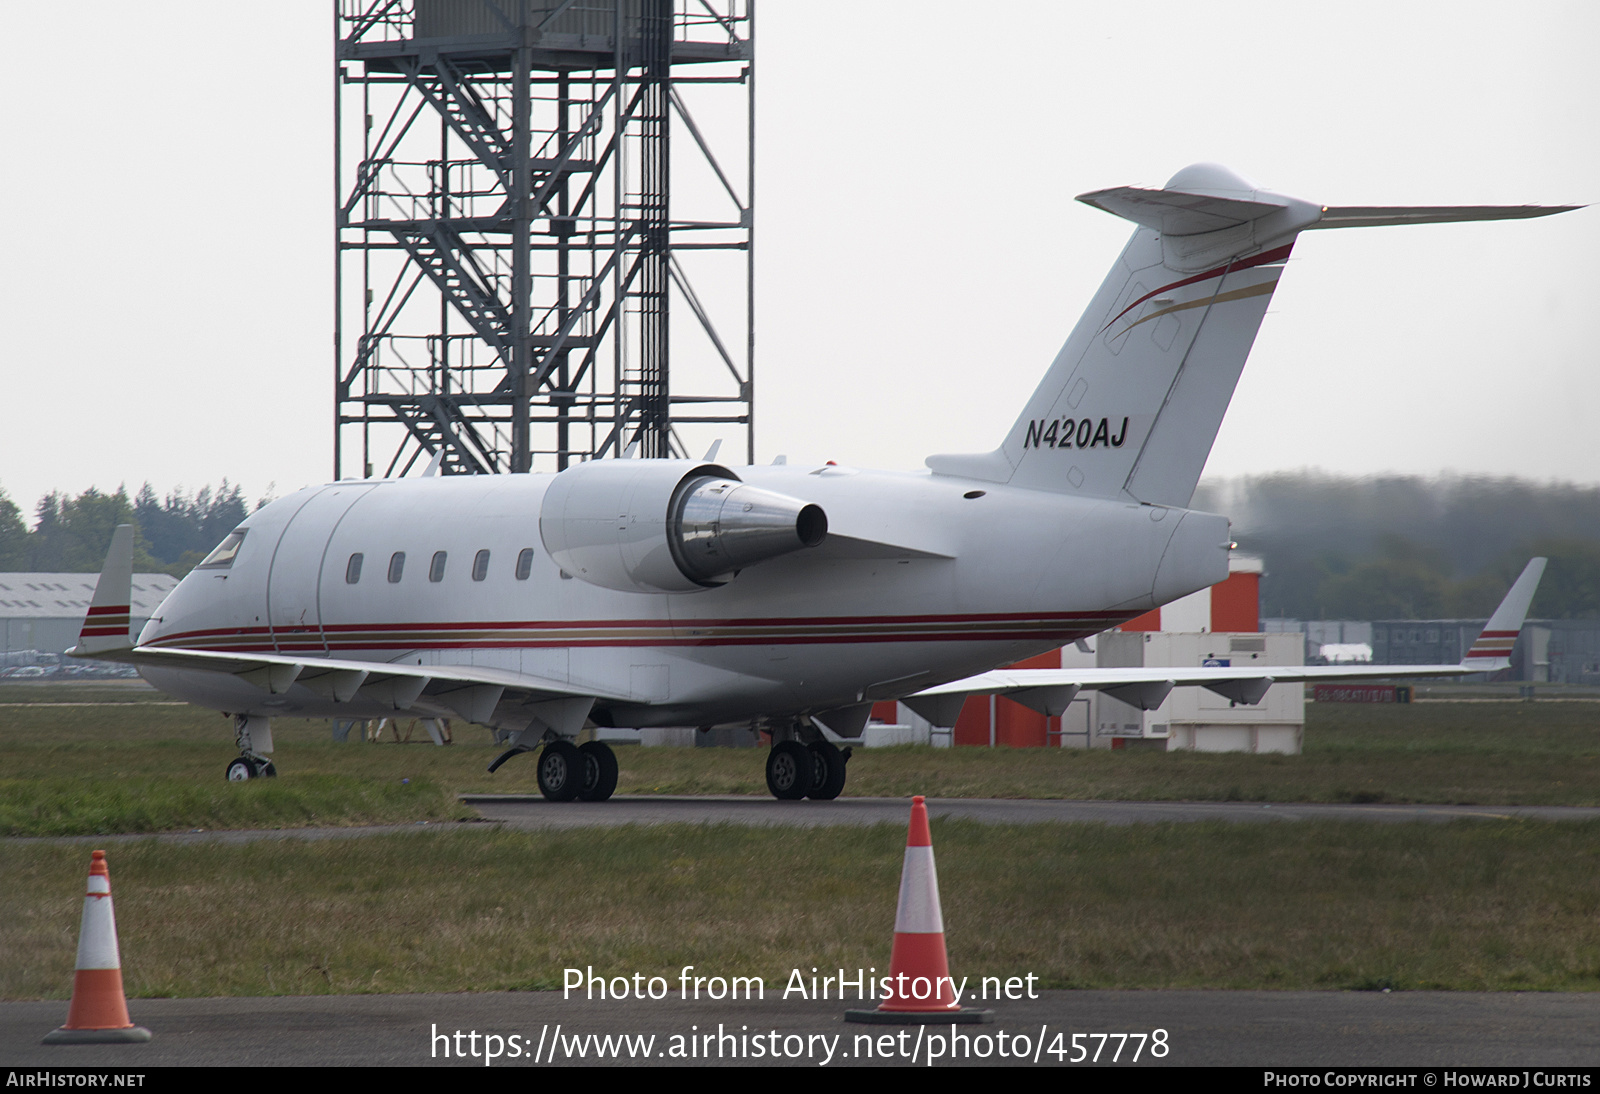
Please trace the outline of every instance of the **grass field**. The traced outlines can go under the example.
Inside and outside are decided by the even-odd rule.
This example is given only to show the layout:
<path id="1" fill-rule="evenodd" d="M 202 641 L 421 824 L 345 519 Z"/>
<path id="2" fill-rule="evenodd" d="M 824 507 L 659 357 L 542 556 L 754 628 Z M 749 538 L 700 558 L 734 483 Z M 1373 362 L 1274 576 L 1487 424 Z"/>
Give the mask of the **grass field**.
<path id="1" fill-rule="evenodd" d="M 484 769 L 498 751 L 481 728 L 460 726 L 454 746 L 434 748 L 419 730 L 410 744 L 333 743 L 327 722 L 280 718 L 274 725 L 280 778 L 257 784 L 226 784 L 221 775 L 234 753 L 230 722 L 213 712 L 167 703 L 156 692 L 102 685 L 15 685 L 0 688 L 0 835 L 50 835 L 405 822 L 470 817 L 455 797 L 462 792 L 537 793 L 533 756 L 515 758 L 492 776 Z M 1407 706 L 1308 705 L 1305 755 L 1163 754 L 1112 751 L 906 748 L 855 751 L 846 794 L 869 796 L 959 796 L 1153 800 L 1257 800 L 1600 805 L 1600 702 L 1415 703 Z M 745 749 L 620 748 L 619 793 L 765 793 L 762 751 Z"/>
<path id="2" fill-rule="evenodd" d="M 675 977 L 684 964 L 707 974 L 762 976 L 774 991 L 793 969 L 887 968 L 904 835 L 900 825 L 815 831 L 678 826 L 539 834 L 456 829 L 359 840 L 259 842 L 241 846 L 131 843 L 109 850 L 126 984 L 134 997 L 535 989 L 559 986 L 564 967 Z M 1600 824 L 1474 821 L 1444 826 L 1308 822 L 1280 825 L 998 826 L 936 821 L 934 833 L 952 969 L 959 976 L 1036 974 L 1050 987 L 1157 988 L 1600 990 Z M 87 848 L 0 842 L 0 998 L 64 998 L 71 982 Z"/>
<path id="3" fill-rule="evenodd" d="M 136 842 L 110 847 L 127 984 L 135 997 L 553 988 L 567 966 L 675 977 L 683 964 L 726 975 L 761 975 L 775 991 L 793 968 L 885 968 L 904 838 L 901 826 L 817 831 L 697 826 L 529 834 L 454 825 L 374 839 L 182 845 Z M 952 965 L 958 975 L 1038 975 L 1045 986 L 1110 987 L 1600 990 L 1600 823 L 1476 821 L 1444 825 L 1350 823 L 988 826 L 952 821 L 934 825 Z M 0 687 L 0 832 L 52 834 L 405 822 L 469 817 L 455 795 L 470 790 L 534 792 L 532 758 L 517 758 L 492 777 L 482 770 L 496 752 L 484 731 L 461 727 L 456 745 L 332 743 L 326 722 L 276 722 L 278 779 L 227 785 L 221 773 L 234 752 L 226 720 L 141 690 Z M 1503 702 L 1309 707 L 1303 757 L 986 749 L 856 750 L 850 794 L 1600 804 L 1600 704 Z M 86 847 L 0 840 L 0 998 L 64 997 L 71 980 Z M 620 792 L 764 792 L 760 750 L 623 748 Z"/>

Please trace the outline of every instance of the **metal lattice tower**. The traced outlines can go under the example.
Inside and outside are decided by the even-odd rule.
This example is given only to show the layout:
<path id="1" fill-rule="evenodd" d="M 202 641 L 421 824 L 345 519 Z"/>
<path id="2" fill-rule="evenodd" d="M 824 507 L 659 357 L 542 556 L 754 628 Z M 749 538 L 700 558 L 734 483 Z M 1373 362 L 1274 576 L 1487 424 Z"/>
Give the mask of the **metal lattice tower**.
<path id="1" fill-rule="evenodd" d="M 632 451 L 641 456 L 689 455 L 679 427 L 713 423 L 745 433 L 746 458 L 753 462 L 754 58 L 751 0 L 336 0 L 336 316 L 335 475 L 399 475 L 440 453 L 440 473 L 519 472 Z"/>

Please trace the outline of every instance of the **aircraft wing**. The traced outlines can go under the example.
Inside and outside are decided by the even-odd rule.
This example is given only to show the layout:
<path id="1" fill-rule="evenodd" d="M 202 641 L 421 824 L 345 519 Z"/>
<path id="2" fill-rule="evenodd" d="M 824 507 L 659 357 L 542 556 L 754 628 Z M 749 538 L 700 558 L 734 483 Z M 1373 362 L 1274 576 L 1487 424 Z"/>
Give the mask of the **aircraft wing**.
<path id="1" fill-rule="evenodd" d="M 1548 560 L 1536 557 L 1529 562 L 1461 662 L 1453 665 L 1197 666 L 1152 666 L 1133 668 L 998 669 L 925 689 L 902 699 L 913 711 L 938 726 L 953 725 L 967 696 L 979 694 L 1000 694 L 1049 717 L 1062 714 L 1080 690 L 1099 690 L 1147 711 L 1157 708 L 1175 686 L 1202 686 L 1237 703 L 1256 704 L 1274 683 L 1434 677 L 1493 672 L 1508 667 L 1512 649 Z"/>
<path id="2" fill-rule="evenodd" d="M 130 648 L 93 651 L 75 648 L 68 655 L 149 667 L 234 675 L 273 694 L 282 694 L 297 684 L 344 703 L 358 694 L 403 711 L 420 705 L 441 707 L 473 723 L 488 724 L 503 701 L 521 701 L 530 715 L 546 722 L 573 716 L 565 708 L 581 702 L 583 717 L 596 699 L 623 700 L 627 696 L 586 685 L 581 686 L 514 671 L 478 666 L 442 665 L 410 665 L 387 662 L 134 646 Z"/>
<path id="3" fill-rule="evenodd" d="M 1156 709 L 1176 686 L 1202 686 L 1233 701 L 1251 704 L 1259 702 L 1274 683 L 1313 682 L 1464 675 L 1492 670 L 1480 665 L 1371 665 L 1195 667 L 1153 666 L 1138 668 L 998 669 L 923 690 L 902 700 L 917 713 L 937 725 L 949 725 L 960 710 L 949 701 L 979 694 L 1000 694 L 1048 716 L 1059 716 L 1079 691 L 1103 691 L 1144 710 Z"/>

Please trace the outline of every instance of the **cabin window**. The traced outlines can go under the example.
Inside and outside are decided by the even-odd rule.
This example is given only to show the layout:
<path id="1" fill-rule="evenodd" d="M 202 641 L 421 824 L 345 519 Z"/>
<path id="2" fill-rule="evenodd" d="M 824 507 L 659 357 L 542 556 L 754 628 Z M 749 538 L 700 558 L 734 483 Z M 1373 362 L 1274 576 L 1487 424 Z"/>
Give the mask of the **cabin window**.
<path id="1" fill-rule="evenodd" d="M 516 580 L 527 580 L 530 575 L 534 552 L 532 548 L 524 548 L 519 552 L 515 572 Z"/>
<path id="2" fill-rule="evenodd" d="M 446 551 L 438 551 L 433 554 L 430 564 L 429 575 L 429 581 L 435 584 L 443 580 L 446 567 L 447 555 Z"/>
<path id="3" fill-rule="evenodd" d="M 353 553 L 347 563 L 345 578 L 347 584 L 353 585 L 359 583 L 364 555 L 360 553 Z"/>
<path id="4" fill-rule="evenodd" d="M 246 534 L 243 529 L 231 532 L 196 568 L 213 569 L 230 568 Z"/>
<path id="5" fill-rule="evenodd" d="M 405 561 L 405 552 L 396 552 L 391 557 L 388 568 L 387 579 L 389 583 L 399 583 L 402 577 Z"/>
<path id="6" fill-rule="evenodd" d="M 471 576 L 473 581 L 482 581 L 486 579 L 490 558 L 490 550 L 484 549 L 477 552 L 474 559 Z"/>

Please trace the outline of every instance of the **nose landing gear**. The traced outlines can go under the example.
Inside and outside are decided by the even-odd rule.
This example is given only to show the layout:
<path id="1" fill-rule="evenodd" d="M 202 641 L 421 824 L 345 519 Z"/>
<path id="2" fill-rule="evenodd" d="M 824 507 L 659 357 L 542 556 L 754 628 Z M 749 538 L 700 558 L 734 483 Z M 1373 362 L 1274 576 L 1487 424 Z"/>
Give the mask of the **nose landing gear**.
<path id="1" fill-rule="evenodd" d="M 234 716 L 236 744 L 241 754 L 227 765 L 225 778 L 231 782 L 241 782 L 253 779 L 275 777 L 277 773 L 274 764 L 261 753 L 273 751 L 269 718 L 240 714 Z"/>
<path id="2" fill-rule="evenodd" d="M 231 782 L 276 776 L 276 770 L 271 761 L 254 755 L 242 755 L 229 762 L 226 771 L 226 779 Z"/>

